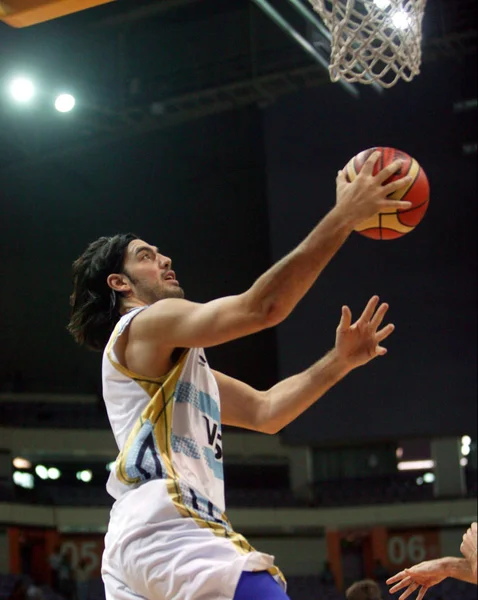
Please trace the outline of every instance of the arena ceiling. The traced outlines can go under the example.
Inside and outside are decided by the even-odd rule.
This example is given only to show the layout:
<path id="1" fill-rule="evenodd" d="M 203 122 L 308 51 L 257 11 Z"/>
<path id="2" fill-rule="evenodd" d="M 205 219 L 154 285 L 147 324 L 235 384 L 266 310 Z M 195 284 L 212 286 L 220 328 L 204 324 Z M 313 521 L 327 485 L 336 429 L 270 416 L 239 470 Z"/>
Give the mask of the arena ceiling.
<path id="1" fill-rule="evenodd" d="M 42 82 L 45 102 L 30 113 L 13 107 L 4 94 L 0 95 L 0 140 L 3 155 L 0 171 L 46 160 L 165 128 L 206 116 L 251 106 L 265 107 L 281 96 L 307 87 L 331 84 L 325 65 L 330 46 L 322 28 L 317 28 L 297 5 L 307 6 L 306 0 L 120 0 L 97 8 L 25 29 L 13 29 L 0 22 L 1 79 L 4 83 L 16 70 L 29 71 Z M 424 23 L 424 61 L 439 61 L 445 58 L 459 59 L 476 52 L 476 0 L 435 0 L 428 3 Z M 69 85 L 78 97 L 78 109 L 66 118 L 61 118 L 47 106 L 48 92 L 62 85 Z M 281 29 L 270 15 L 270 7 L 288 23 Z M 296 33 L 313 46 L 309 53 L 298 43 Z M 355 93 L 368 93 L 356 87 Z"/>

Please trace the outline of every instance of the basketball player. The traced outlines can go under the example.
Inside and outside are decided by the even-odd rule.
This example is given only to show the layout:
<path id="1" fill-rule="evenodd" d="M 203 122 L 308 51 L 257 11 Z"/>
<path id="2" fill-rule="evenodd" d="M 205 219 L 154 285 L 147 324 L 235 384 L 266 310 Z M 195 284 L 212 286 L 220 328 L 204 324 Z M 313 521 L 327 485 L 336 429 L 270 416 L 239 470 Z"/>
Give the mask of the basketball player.
<path id="1" fill-rule="evenodd" d="M 429 589 L 449 577 L 466 582 L 477 584 L 477 523 L 473 523 L 463 536 L 463 541 L 460 548 L 464 558 L 448 557 L 426 561 L 404 570 L 387 580 L 388 585 L 397 584 L 389 590 L 394 593 L 406 588 L 398 600 L 405 600 L 415 591 L 420 588 L 417 600 L 422 600 Z"/>
<path id="2" fill-rule="evenodd" d="M 356 225 L 378 212 L 410 208 L 410 203 L 390 200 L 387 195 L 412 182 L 408 176 L 391 183 L 383 183 L 401 167 L 398 160 L 373 176 L 373 167 L 380 154 L 374 153 L 352 184 L 340 172 L 337 181 L 337 204 L 298 247 L 267 271 L 245 293 L 199 304 L 185 300 L 169 258 L 160 254 L 157 248 L 130 234 L 95 240 L 73 265 L 74 285 L 69 330 L 78 343 L 103 352 L 103 394 L 119 454 L 106 487 L 115 500 L 105 541 L 102 572 L 108 600 L 286 600 L 284 579 L 270 556 L 253 550 L 244 537 L 234 531 L 225 514 L 223 480 L 221 425 L 226 424 L 273 434 L 292 421 L 349 372 L 387 351 L 380 344 L 393 332 L 393 324 L 380 328 L 388 307 L 373 296 L 354 325 L 349 307 L 343 307 L 335 348 L 308 370 L 285 380 L 264 393 L 209 368 L 203 348 L 214 346 L 277 325 L 290 314 Z"/>

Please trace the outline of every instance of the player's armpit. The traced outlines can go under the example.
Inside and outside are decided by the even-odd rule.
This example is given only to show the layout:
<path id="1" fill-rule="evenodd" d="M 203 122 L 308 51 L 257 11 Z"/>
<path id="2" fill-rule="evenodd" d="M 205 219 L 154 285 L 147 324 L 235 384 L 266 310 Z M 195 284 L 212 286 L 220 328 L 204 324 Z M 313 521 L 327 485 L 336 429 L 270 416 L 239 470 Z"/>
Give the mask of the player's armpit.
<path id="1" fill-rule="evenodd" d="M 265 433 L 275 433 L 268 430 L 267 426 L 270 409 L 268 393 L 256 389 L 243 382 L 213 370 L 214 375 L 218 385 L 221 401 L 221 420 L 223 425 L 228 425 Z"/>
<path id="2" fill-rule="evenodd" d="M 214 346 L 255 333 L 272 325 L 266 313 L 251 303 L 247 294 L 225 297 L 202 304 L 195 303 L 182 299 L 172 298 L 162 299 L 137 315 L 130 325 L 129 341 L 160 345 L 164 349 L 206 347 Z"/>

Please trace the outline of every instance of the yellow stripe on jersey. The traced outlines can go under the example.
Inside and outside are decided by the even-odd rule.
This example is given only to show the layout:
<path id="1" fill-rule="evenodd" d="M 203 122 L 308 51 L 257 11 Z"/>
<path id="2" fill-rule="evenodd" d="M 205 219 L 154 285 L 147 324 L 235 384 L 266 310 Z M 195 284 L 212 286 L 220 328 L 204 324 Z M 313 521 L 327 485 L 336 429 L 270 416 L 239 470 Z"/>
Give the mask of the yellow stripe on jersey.
<path id="1" fill-rule="evenodd" d="M 128 485 L 140 483 L 140 478 L 130 479 L 126 473 L 126 462 L 129 452 L 139 433 L 145 421 L 149 421 L 153 425 L 155 440 L 169 477 L 173 478 L 175 474 L 172 464 L 170 442 L 175 389 L 184 365 L 187 355 L 186 351 L 170 372 L 157 381 L 140 377 L 134 373 L 132 379 L 148 394 L 151 399 L 133 428 L 117 461 L 117 475 L 119 480 Z"/>
<path id="2" fill-rule="evenodd" d="M 199 527 L 210 529 L 216 536 L 228 539 L 232 542 L 240 554 L 246 555 L 256 550 L 247 540 L 244 536 L 234 531 L 231 524 L 231 530 L 229 530 L 219 523 L 212 521 L 208 521 L 202 518 L 191 508 L 185 506 L 179 486 L 176 481 L 168 480 L 167 484 L 168 488 L 168 492 L 179 513 L 186 518 L 192 518 Z M 277 576 L 286 584 L 286 579 L 278 567 L 275 566 L 266 570 L 273 576 Z M 230 525 L 230 521 L 224 513 L 220 517 Z"/>
<path id="3" fill-rule="evenodd" d="M 120 364 L 113 360 L 111 352 L 118 335 L 119 330 L 115 329 L 107 348 L 107 355 L 110 361 L 115 368 L 141 386 L 151 399 L 130 433 L 125 444 L 116 461 L 116 473 L 119 480 L 126 485 L 134 485 L 140 483 L 140 478 L 131 479 L 126 474 L 126 463 L 129 452 L 145 422 L 149 421 L 154 427 L 154 436 L 164 465 L 167 471 L 166 483 L 169 496 L 181 516 L 193 519 L 199 527 L 210 529 L 216 536 L 229 539 L 240 553 L 244 555 L 255 551 L 246 538 L 232 529 L 228 529 L 219 523 L 203 519 L 194 509 L 185 504 L 179 483 L 180 479 L 174 468 L 170 441 L 172 430 L 172 420 L 176 387 L 189 352 L 185 351 L 173 368 L 164 376 L 157 378 L 145 378 L 129 370 Z M 273 576 L 278 576 L 285 584 L 285 578 L 277 566 L 267 570 Z M 221 516 L 224 522 L 231 524 L 224 512 Z"/>

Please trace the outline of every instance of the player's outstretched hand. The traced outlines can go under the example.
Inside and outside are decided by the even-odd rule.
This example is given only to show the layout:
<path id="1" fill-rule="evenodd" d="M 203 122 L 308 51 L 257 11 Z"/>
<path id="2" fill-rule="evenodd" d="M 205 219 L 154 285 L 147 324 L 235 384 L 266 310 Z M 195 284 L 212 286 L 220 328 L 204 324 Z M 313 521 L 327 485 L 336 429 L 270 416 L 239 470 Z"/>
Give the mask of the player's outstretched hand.
<path id="1" fill-rule="evenodd" d="M 358 176 L 351 182 L 347 181 L 344 170 L 339 171 L 337 178 L 337 207 L 341 210 L 344 219 L 349 223 L 352 228 L 380 212 L 394 212 L 399 209 L 404 210 L 411 208 L 412 204 L 406 201 L 389 200 L 388 196 L 402 187 L 411 183 L 412 178 L 408 175 L 386 184 L 383 183 L 399 170 L 402 164 L 401 160 L 396 160 L 373 176 L 373 170 L 381 152 L 375 151 L 365 162 Z"/>
<path id="2" fill-rule="evenodd" d="M 463 536 L 463 541 L 460 547 L 460 550 L 469 563 L 473 573 L 476 578 L 477 572 L 477 528 L 477 524 L 475 521 Z"/>
<path id="3" fill-rule="evenodd" d="M 441 559 L 436 559 L 423 562 L 408 569 L 403 570 L 387 580 L 388 585 L 396 584 L 388 591 L 393 594 L 405 588 L 405 591 L 400 595 L 399 600 L 404 600 L 418 589 L 420 589 L 416 600 L 422 600 L 428 589 L 439 583 L 449 576 Z"/>
<path id="4" fill-rule="evenodd" d="M 379 301 L 379 296 L 373 296 L 369 301 L 361 316 L 356 322 L 352 324 L 352 315 L 349 306 L 343 306 L 341 319 L 336 332 L 336 350 L 339 357 L 352 369 L 365 364 L 376 357 L 385 355 L 388 350 L 380 344 L 394 332 L 394 324 L 389 324 L 381 328 L 384 317 L 389 307 L 385 302 L 377 308 Z"/>

